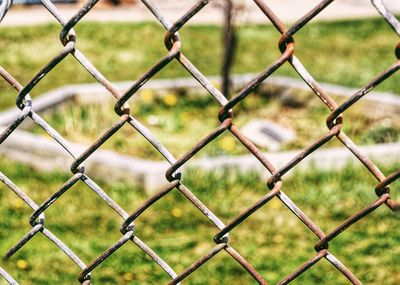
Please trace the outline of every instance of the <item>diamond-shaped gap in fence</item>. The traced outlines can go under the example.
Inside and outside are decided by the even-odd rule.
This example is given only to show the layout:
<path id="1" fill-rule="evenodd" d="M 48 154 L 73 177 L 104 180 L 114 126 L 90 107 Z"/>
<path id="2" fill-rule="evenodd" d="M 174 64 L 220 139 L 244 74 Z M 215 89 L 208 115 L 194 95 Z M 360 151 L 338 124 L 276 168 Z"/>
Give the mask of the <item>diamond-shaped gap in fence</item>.
<path id="1" fill-rule="evenodd" d="M 313 241 L 317 239 L 309 229 L 289 211 L 276 196 L 268 202 L 234 228 L 229 233 L 229 244 L 237 250 L 261 275 L 267 282 L 274 284 L 293 271 L 316 254 L 313 248 Z M 283 261 L 286 266 L 281 266 Z"/>
<path id="2" fill-rule="evenodd" d="M 399 230 L 396 226 L 398 223 L 398 218 L 396 213 L 391 211 L 384 203 L 378 208 L 363 219 L 353 225 L 330 242 L 330 252 L 342 261 L 360 280 L 364 284 L 396 283 L 399 279 L 397 261 L 399 256 L 398 241 Z M 360 255 L 365 256 L 361 259 L 356 259 L 355 257 Z M 395 231 L 393 236 L 388 233 Z"/>
<path id="3" fill-rule="evenodd" d="M 150 80 L 147 84 L 140 89 L 136 91 L 128 101 L 131 109 L 131 115 L 140 122 L 175 156 L 179 156 L 187 151 L 204 136 L 216 128 L 219 124 L 217 115 L 219 109 L 218 104 L 212 97 L 199 83 L 195 82 L 193 87 L 185 87 L 185 82 L 177 82 L 177 87 L 172 84 L 162 84 L 158 86 L 156 82 Z M 158 73 L 154 78 L 161 78 L 166 76 L 171 70 L 178 69 L 184 70 L 177 62 L 172 62 Z"/>
<path id="4" fill-rule="evenodd" d="M 278 48 L 278 40 L 280 36 L 279 32 L 271 25 L 262 25 L 258 26 L 248 25 L 238 25 L 236 28 L 236 48 L 233 65 L 233 73 L 259 73 L 267 67 L 271 63 L 281 56 L 281 54 Z M 254 45 L 255 41 L 257 41 L 258 45 Z M 280 73 L 279 69 L 276 73 Z"/>
<path id="5" fill-rule="evenodd" d="M 128 81 L 133 82 L 164 56 L 168 51 L 164 45 L 165 30 L 155 23 L 149 22 L 131 26 L 121 23 L 109 23 L 105 24 L 100 22 L 89 22 L 87 23 L 79 23 L 75 28 L 78 37 L 76 46 L 93 64 L 106 77 L 111 81 Z"/>
<path id="6" fill-rule="evenodd" d="M 121 229 L 122 232 L 129 230 L 125 227 L 132 222 L 140 216 L 143 212 L 147 212 L 146 208 L 150 207 L 149 211 L 154 208 L 153 204 L 157 202 L 159 198 L 167 199 L 163 196 L 167 194 L 171 191 L 177 186 L 176 183 L 178 182 L 173 182 L 169 188 L 166 188 L 149 199 L 148 202 L 143 203 L 128 219 L 133 219 L 128 222 L 125 222 Z M 213 214 L 204 208 L 204 205 L 201 204 L 201 201 L 197 200 L 197 198 L 191 194 L 189 190 L 182 185 L 179 186 L 179 191 L 182 191 L 182 194 L 175 194 L 182 196 L 183 193 L 188 199 L 192 201 L 193 204 L 200 208 L 203 213 L 207 215 L 213 222 L 218 224 L 217 217 L 212 218 Z M 178 218 L 182 217 L 183 211 L 176 207 L 171 211 L 172 217 Z M 136 244 L 141 247 L 148 247 L 146 252 L 151 251 L 159 246 L 159 244 L 154 245 L 149 247 L 141 242 L 139 242 L 143 245 L 138 244 L 137 237 L 134 237 Z M 117 246 L 117 243 L 111 247 L 106 251 L 110 251 L 114 247 L 117 251 L 125 242 Z M 196 214 L 199 214 L 198 210 L 193 209 L 194 213 L 188 213 L 193 215 L 190 217 L 193 218 Z M 136 234 L 138 227 L 136 223 L 134 230 Z M 144 228 L 148 230 L 148 224 L 146 223 Z M 155 215 L 151 215 L 153 221 L 154 219 Z M 128 231 L 125 235 L 133 233 Z M 210 237 L 210 243 L 212 244 L 212 237 Z M 165 223 L 161 223 L 162 226 L 165 227 Z M 179 204 L 175 201 L 173 205 Z M 156 250 L 153 254 L 158 254 Z M 92 264 L 97 264 L 95 260 Z M 155 235 L 151 232 L 152 237 Z M 158 251 L 162 251 L 161 247 Z M 158 262 L 165 262 L 162 260 Z M 165 209 L 163 206 L 161 209 Z M 199 217 L 204 217 L 203 215 Z M 178 240 L 180 237 L 178 235 Z M 88 272 L 86 270 L 85 274 Z M 185 198 L 180 197 L 183 199 Z M 159 257 L 163 258 L 162 256 Z M 89 266 L 92 267 L 92 265 Z M 140 233 L 139 236 L 140 238 Z M 180 235 L 183 236 L 185 235 Z"/>
<path id="7" fill-rule="evenodd" d="M 262 85 L 237 104 L 233 109 L 233 122 L 239 129 L 246 136 L 264 152 L 268 151 L 275 152 L 279 150 L 291 150 L 304 148 L 324 135 L 329 131 L 324 123 L 325 118 L 329 115 L 329 111 L 318 99 L 311 91 L 306 91 L 294 88 L 269 88 L 268 85 L 274 79 L 266 79 Z M 313 132 L 308 131 L 312 128 Z"/>
<path id="8" fill-rule="evenodd" d="M 228 223 L 238 215 L 258 201 L 261 197 L 269 192 L 266 186 L 266 181 L 260 178 L 260 172 L 253 169 L 249 169 L 245 172 L 241 172 L 236 169 L 222 169 L 212 171 L 208 170 L 200 170 L 189 167 L 183 173 L 183 181 L 204 204 L 226 224 Z M 266 172 L 266 170 L 259 170 Z M 231 136 L 229 133 L 227 136 Z M 267 176 L 266 174 L 261 176 Z"/>
<path id="9" fill-rule="evenodd" d="M 44 284 L 47 282 L 49 274 L 54 274 L 62 285 L 67 283 L 71 284 L 76 283 L 76 276 L 80 273 L 80 268 L 54 244 L 42 234 L 38 233 L 22 248 L 9 259 L 1 262 L 2 266 L 19 282 L 23 284 L 25 283 L 32 282 L 40 284 Z M 75 252 L 79 256 L 80 252 Z M 59 238 L 63 239 L 60 235 Z M 22 235 L 18 237 L 21 238 Z"/>
<path id="10" fill-rule="evenodd" d="M 20 280 L 42 280 L 43 276 L 37 276 L 35 272 L 36 265 L 43 268 L 39 271 L 46 272 L 49 268 L 43 270 L 44 265 L 37 260 L 43 260 L 43 244 L 46 244 L 45 250 L 50 253 L 44 258 L 48 261 L 51 260 L 51 269 L 56 273 L 55 264 L 65 266 L 66 262 L 72 262 L 60 249 L 47 238 L 40 233 L 36 233 L 36 235 L 26 244 L 8 260 L 2 260 L 2 263 L 9 272 L 15 272 L 15 276 L 18 276 Z M 55 172 L 48 174 L 40 174 L 28 167 L 7 161 L 2 159 L 3 166 L 10 166 L 4 170 L 5 174 L 5 183 L 10 183 L 15 185 L 15 182 L 20 185 L 19 190 L 24 193 L 21 197 L 30 201 L 40 201 L 47 193 L 42 189 L 48 189 L 48 186 L 58 187 L 58 184 L 65 179 L 65 175 Z M 1 238 L 1 254 L 4 256 L 8 250 L 28 232 L 33 228 L 29 223 L 29 217 L 33 210 L 24 210 L 26 204 L 10 189 L 4 185 L 0 187 L 2 188 L 2 198 L 10 198 L 12 202 L 0 208 L 14 214 L 8 217 L 9 224 L 7 228 L 6 238 Z M 59 238 L 45 229 L 47 235 L 53 236 L 55 239 Z M 79 266 L 74 269 L 79 270 Z M 15 219 L 20 220 L 17 223 Z M 24 226 L 29 226 L 29 229 Z M 8 181 L 10 178 L 12 182 Z"/>
<path id="11" fill-rule="evenodd" d="M 35 29 L 35 33 L 27 33 L 21 30 L 20 27 L 2 27 L 2 42 L 3 48 L 9 50 L 9 56 L 0 58 L 0 65 L 19 81 L 23 85 L 27 84 L 32 77 L 46 64 L 60 52 L 63 48 L 62 44 L 58 41 L 59 31 L 58 27 L 54 24 L 41 26 L 41 29 Z M 42 92 L 47 88 L 39 88 L 38 92 Z M 0 80 L 2 89 L 4 80 L 1 78 Z M 23 42 L 29 40 L 29 44 Z M 15 99 L 13 94 L 11 98 Z"/>
<path id="12" fill-rule="evenodd" d="M 101 236 L 105 237 L 108 233 L 113 237 L 120 236 L 119 229 L 119 224 L 122 219 L 118 215 L 115 211 L 106 204 L 104 200 L 99 197 L 93 190 L 80 180 L 78 180 L 75 185 L 68 190 L 53 202 L 44 212 L 46 216 L 46 220 L 45 224 L 49 229 L 53 229 L 54 233 L 65 237 L 65 242 L 72 245 L 79 247 L 79 252 L 84 253 L 86 248 L 91 248 L 97 250 L 101 250 L 101 246 L 97 246 L 97 242 L 105 242 L 97 240 L 96 236 Z M 94 239 L 90 240 L 89 236 L 81 229 L 95 227 L 96 231 L 92 235 Z M 131 196 L 129 192 L 137 189 L 126 187 L 125 192 L 127 201 Z M 53 195 L 56 191 L 52 190 L 49 194 L 47 198 Z M 106 187 L 103 189 L 108 195 Z M 79 226 L 75 225 L 79 220 Z M 89 259 L 94 257 L 87 255 Z M 76 237 L 75 241 L 73 237 Z"/>
<path id="13" fill-rule="evenodd" d="M 331 23 L 320 22 L 307 25 L 297 32 L 294 37 L 296 44 L 295 54 L 309 72 L 317 81 L 338 84 L 358 88 L 364 85 L 379 73 L 387 68 L 396 61 L 394 51 L 399 39 L 398 37 L 381 17 L 368 21 L 358 20 L 350 21 L 342 20 L 337 22 Z M 379 86 L 380 90 L 400 92 L 394 81 Z"/>
<path id="14" fill-rule="evenodd" d="M 210 251 L 215 245 L 213 238 L 213 233 L 218 228 L 203 215 L 179 190 L 174 188 L 168 193 L 153 204 L 136 218 L 135 222 L 135 234 L 171 266 L 174 271 L 178 274 L 191 265 L 194 260 L 201 257 Z"/>
<path id="15" fill-rule="evenodd" d="M 61 238 L 63 242 L 83 260 L 87 263 L 102 253 L 110 244 L 110 240 L 118 240 L 121 235 L 119 229 L 122 220 L 115 211 L 108 206 L 103 200 L 86 185 L 79 181 L 65 192 L 50 205 L 44 212 L 46 218 L 44 226 L 50 230 L 57 236 Z M 54 246 L 48 239 L 47 242 L 41 242 L 40 250 L 47 250 L 47 247 Z M 65 270 L 64 266 L 61 264 L 51 264 L 60 272 Z M 74 272 L 74 277 L 73 281 L 75 281 L 80 270 L 77 266 Z M 128 190 L 135 190 L 126 186 L 126 199 L 130 196 Z M 48 198 L 52 197 L 53 193 L 47 193 Z M 87 231 L 88 228 L 94 229 L 95 227 L 96 231 Z M 49 188 L 42 192 L 50 192 Z M 24 247 L 30 247 L 30 242 Z M 57 253 L 61 254 L 60 249 Z"/>
<path id="16" fill-rule="evenodd" d="M 223 44 L 221 36 L 222 34 L 222 29 L 217 26 L 207 26 L 207 28 L 200 25 L 185 25 L 179 32 L 182 44 L 181 51 L 191 62 L 197 69 L 205 75 L 216 75 L 220 74 L 222 59 L 222 54 Z M 183 76 L 188 76 L 187 71 Z"/>
<path id="17" fill-rule="evenodd" d="M 237 25 L 235 27 L 236 38 L 235 45 L 235 52 L 233 64 L 233 73 L 257 73 L 264 69 L 267 65 L 274 61 L 281 55 L 277 47 L 279 34 L 272 26 L 266 25 L 261 26 L 247 25 Z M 211 25 L 205 27 L 201 25 L 190 25 L 190 21 L 187 25 L 183 26 L 179 32 L 182 42 L 181 51 L 192 63 L 196 68 L 206 76 L 220 74 L 222 68 L 224 47 L 223 34 L 223 27 Z M 256 39 L 257 45 L 253 44 Z M 201 11 L 198 13 L 203 13 L 206 11 Z"/>
<path id="18" fill-rule="evenodd" d="M 301 170 L 301 162 L 291 177 L 286 178 L 286 194 L 291 197 L 292 201 L 310 217 L 326 234 L 335 228 L 349 217 L 373 202 L 378 198 L 375 193 L 374 187 L 378 182 L 362 164 L 355 158 L 348 161 L 347 165 L 342 169 L 331 172 L 312 166 L 308 173 Z M 342 235 L 346 235 L 345 231 Z"/>

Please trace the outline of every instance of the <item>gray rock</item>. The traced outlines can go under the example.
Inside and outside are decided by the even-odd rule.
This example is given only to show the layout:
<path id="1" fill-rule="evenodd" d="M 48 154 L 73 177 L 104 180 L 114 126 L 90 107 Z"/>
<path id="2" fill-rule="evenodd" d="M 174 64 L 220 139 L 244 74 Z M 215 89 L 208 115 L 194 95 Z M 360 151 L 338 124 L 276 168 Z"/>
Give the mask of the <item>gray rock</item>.
<path id="1" fill-rule="evenodd" d="M 262 119 L 254 119 L 248 123 L 242 128 L 242 132 L 255 144 L 260 147 L 266 148 L 271 151 L 276 151 L 280 149 L 283 144 L 291 141 L 295 139 L 296 135 L 294 131 L 290 129 L 281 126 L 275 123 L 268 120 Z"/>

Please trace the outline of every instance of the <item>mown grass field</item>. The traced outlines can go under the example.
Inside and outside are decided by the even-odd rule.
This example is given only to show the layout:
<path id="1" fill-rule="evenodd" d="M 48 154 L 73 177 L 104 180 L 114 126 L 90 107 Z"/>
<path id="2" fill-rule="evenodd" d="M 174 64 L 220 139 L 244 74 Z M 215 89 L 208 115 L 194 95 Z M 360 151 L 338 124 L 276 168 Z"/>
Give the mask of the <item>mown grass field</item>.
<path id="1" fill-rule="evenodd" d="M 316 23 L 308 25 L 296 35 L 296 54 L 317 80 L 357 87 L 363 86 L 376 75 L 395 61 L 394 48 L 399 40 L 382 19 L 361 21 L 345 21 L 333 23 Z M 271 285 L 277 282 L 315 254 L 313 246 L 317 240 L 278 199 L 274 199 L 231 233 L 230 244 L 249 260 Z M 156 24 L 80 23 L 75 29 L 78 35 L 77 47 L 112 81 L 134 80 L 167 52 L 162 44 L 165 31 Z M 216 228 L 175 190 L 137 219 L 137 235 L 153 249 L 179 273 L 196 259 L 209 251 L 214 245 L 212 238 L 217 232 Z M 374 189 L 376 182 L 364 168 L 358 165 L 349 165 L 344 171 L 328 173 L 315 169 L 305 174 L 295 174 L 292 178 L 284 179 L 283 189 L 325 232 L 329 232 L 349 216 L 376 199 Z M 400 229 L 398 216 L 383 206 L 333 240 L 329 249 L 366 284 L 400 284 Z M 46 211 L 46 226 L 78 254 L 86 263 L 90 262 L 121 237 L 119 230 L 122 220 L 113 212 L 82 183 L 78 183 Z M 187 172 L 184 176 L 184 183 L 214 212 L 226 223 L 258 200 L 267 190 L 264 182 L 252 173 L 242 174 L 222 171 L 217 173 Z M 19 28 L 0 27 L 1 47 L 8 52 L 0 53 L 0 64 L 23 84 L 63 48 L 58 40 L 59 27 L 55 25 Z M 39 234 L 8 261 L 1 261 L 0 266 L 4 268 L 22 284 L 77 284 L 79 269 L 50 242 Z M 93 272 L 94 284 L 165 284 L 169 280 L 163 272 L 135 246 L 127 244 Z M 259 72 L 280 55 L 277 46 L 279 36 L 272 26 L 246 26 L 239 29 L 239 44 L 234 73 Z M 219 74 L 221 52 L 220 28 L 213 26 L 187 26 L 182 29 L 183 52 L 206 76 Z M 39 204 L 51 195 L 69 178 L 71 174 L 57 172 L 41 173 L 27 167 L 1 159 L 1 170 Z M 17 241 L 31 228 L 27 220 L 33 211 L 2 184 L 0 190 L 0 254 L 4 252 Z M 186 284 L 253 284 L 248 274 L 224 252 L 189 277 Z M 72 56 L 68 57 L 40 82 L 31 93 L 35 96 L 66 84 L 95 81 Z M 95 179 L 111 197 L 130 213 L 150 196 L 129 181 L 120 181 L 111 185 Z M 324 260 L 303 275 L 295 284 L 348 284 L 347 280 Z M 16 92 L 0 79 L 0 109 L 14 105 Z M 158 74 L 156 78 L 187 77 L 187 72 L 177 63 L 173 62 Z M 399 76 L 393 76 L 378 88 L 400 94 Z M 291 76 L 298 76 L 286 65 L 277 74 Z M 399 165 L 383 165 L 382 169 L 386 175 L 395 170 Z M 393 184 L 395 198 L 399 182 Z"/>
<path id="2" fill-rule="evenodd" d="M 252 263 L 267 281 L 274 284 L 314 254 L 313 246 L 317 239 L 280 201 L 275 198 L 230 233 L 230 244 Z M 150 246 L 179 273 L 214 246 L 212 238 L 218 231 L 203 215 L 178 192 L 175 190 L 144 213 L 136 222 L 136 234 Z M 283 191 L 326 232 L 332 230 L 350 215 L 375 199 L 374 186 L 376 182 L 364 168 L 356 163 L 339 172 L 323 172 L 315 170 L 305 174 L 295 174 L 292 178 L 284 179 Z M 379 284 L 394 285 L 400 282 L 399 266 L 400 262 L 400 231 L 398 215 L 383 206 L 344 232 L 330 244 L 330 251 L 355 273 L 364 284 Z M 119 230 L 122 220 L 101 201 L 90 189 L 80 182 L 46 211 L 46 226 L 65 242 L 86 262 L 90 262 L 121 237 Z M 188 171 L 184 177 L 184 183 L 213 211 L 226 223 L 258 200 L 267 190 L 264 182 L 260 181 L 255 174 L 239 174 L 232 172 L 205 173 L 197 171 Z M 2 261 L 1 265 L 23 284 L 74 284 L 79 269 L 49 241 L 38 235 L 8 261 Z M 168 280 L 165 274 L 136 247 L 128 243 L 93 272 L 94 284 L 165 284 Z M 30 229 L 28 219 L 32 211 L 9 190 L 1 185 L 0 194 L 0 249 L 3 253 L 25 233 Z M 39 173 L 25 166 L 3 161 L 2 171 L 38 203 L 44 200 L 68 179 L 69 175 L 62 173 Z M 245 271 L 225 253 L 221 253 L 187 279 L 186 284 L 255 284 Z M 130 213 L 149 197 L 140 188 L 123 181 L 109 186 L 96 179 L 106 192 Z M 302 276 L 295 284 L 349 284 L 327 261 L 323 261 Z M 391 173 L 397 166 L 382 167 L 385 173 Z M 392 189 L 398 189 L 399 183 L 395 182 Z"/>
<path id="3" fill-rule="evenodd" d="M 363 86 L 376 75 L 395 62 L 394 49 L 399 39 L 382 18 L 369 20 L 345 21 L 330 23 L 313 23 L 306 26 L 295 36 L 296 44 L 296 54 L 306 67 L 317 80 L 357 87 Z M 77 46 L 110 81 L 135 80 L 167 52 L 163 44 L 165 32 L 161 26 L 151 23 L 136 24 L 112 23 L 79 23 L 75 29 L 78 36 Z M 37 71 L 62 50 L 62 46 L 59 40 L 60 27 L 54 24 L 21 28 L 17 27 L 0 27 L 2 49 L 7 51 L 0 54 L 0 65 L 10 72 L 24 85 L 32 78 Z M 248 25 L 238 29 L 238 46 L 234 69 L 234 73 L 258 73 L 275 60 L 280 54 L 278 47 L 279 34 L 272 26 Z M 214 26 L 192 26 L 188 25 L 181 30 L 182 50 L 193 63 L 206 75 L 220 75 L 221 55 L 221 28 Z M 30 94 L 36 95 L 66 84 L 95 81 L 89 74 L 72 56 L 68 56 L 47 76 L 39 84 Z M 186 70 L 178 63 L 174 61 L 159 73 L 155 78 L 185 77 L 189 76 Z M 12 106 L 16 93 L 0 79 L 0 107 Z M 399 76 L 394 76 L 379 87 L 379 89 L 400 93 Z M 276 73 L 283 75 L 298 77 L 288 63 Z"/>

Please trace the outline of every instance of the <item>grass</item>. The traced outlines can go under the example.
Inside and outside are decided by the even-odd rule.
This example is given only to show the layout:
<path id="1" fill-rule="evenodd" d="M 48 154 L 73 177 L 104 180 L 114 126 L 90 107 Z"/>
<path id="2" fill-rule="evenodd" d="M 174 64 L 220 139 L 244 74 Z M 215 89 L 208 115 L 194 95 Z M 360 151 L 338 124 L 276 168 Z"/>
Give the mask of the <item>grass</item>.
<path id="1" fill-rule="evenodd" d="M 230 244 L 254 266 L 270 284 L 274 284 L 301 264 L 314 255 L 313 246 L 317 239 L 280 201 L 275 198 L 230 233 Z M 216 228 L 191 204 L 175 189 L 136 220 L 136 234 L 179 273 L 199 257 L 207 253 L 214 245 L 212 238 L 217 232 Z M 340 172 L 323 172 L 316 170 L 284 179 L 283 189 L 302 210 L 327 233 L 356 211 L 376 199 L 373 189 L 376 182 L 361 165 L 350 165 Z M 394 285 L 400 282 L 398 267 L 400 263 L 400 231 L 398 215 L 390 211 L 385 205 L 351 227 L 330 243 L 330 251 L 355 273 L 364 284 L 377 284 Z M 80 182 L 47 209 L 45 225 L 59 237 L 87 263 L 91 261 L 121 237 L 119 230 L 122 220 L 112 211 L 87 187 Z M 224 171 L 209 173 L 198 171 L 187 171 L 183 182 L 218 216 L 227 223 L 266 193 L 266 186 L 254 173 L 240 174 Z M 8 261 L 2 261 L 1 266 L 7 270 L 22 284 L 75 284 L 79 269 L 49 241 L 39 234 Z M 137 248 L 131 244 L 126 244 L 93 272 L 93 280 L 99 284 L 165 284 L 168 280 L 165 274 Z M 29 230 L 28 217 L 33 211 L 4 186 L 0 188 L 0 249 L 3 253 Z M 41 203 L 71 176 L 64 173 L 40 173 L 25 166 L 2 160 L 3 172 L 18 185 L 37 203 Z M 255 284 L 245 271 L 223 251 L 187 279 L 186 284 Z M 148 195 L 134 185 L 121 181 L 112 185 L 105 184 L 98 180 L 99 185 L 127 211 L 131 212 L 147 199 Z M 348 284 L 347 280 L 343 277 L 325 260 L 303 274 L 295 284 Z M 394 170 L 395 166 L 382 168 L 386 175 Z M 398 188 L 400 182 L 394 182 L 393 189 Z"/>
<path id="2" fill-rule="evenodd" d="M 211 96 L 202 94 L 198 91 L 191 91 L 184 89 L 177 90 L 162 90 L 156 91 L 144 90 L 132 104 L 132 114 L 140 121 L 144 123 L 175 157 L 179 157 L 194 146 L 203 137 L 217 127 L 218 123 L 217 115 L 220 108 Z M 312 94 L 301 94 L 302 98 L 301 107 L 294 107 L 275 96 L 278 91 L 266 86 L 247 98 L 234 110 L 235 124 L 241 127 L 254 118 L 268 119 L 296 132 L 297 136 L 295 140 L 288 142 L 283 145 L 284 150 L 304 148 L 328 132 L 325 121 L 330 111 Z M 79 99 L 60 105 L 44 114 L 44 119 L 64 137 L 70 141 L 87 145 L 91 144 L 111 126 L 115 123 L 118 117 L 113 111 L 113 104 L 101 102 L 94 103 L 82 102 Z M 344 130 L 355 143 L 360 145 L 400 141 L 400 121 L 397 114 L 364 112 L 364 103 L 359 103 L 346 112 Z M 161 156 L 142 136 L 130 126 L 126 124 L 119 132 L 106 142 L 104 148 L 146 159 L 161 160 Z M 248 153 L 247 149 L 236 139 L 227 132 L 200 152 L 199 156 L 211 156 L 239 154 Z M 326 147 L 341 146 L 339 140 L 333 139 Z M 42 130 L 37 126 L 33 131 L 42 134 Z M 297 90 L 293 90 L 294 97 L 300 96 Z M 261 148 L 264 152 L 269 149 Z"/>
<path id="3" fill-rule="evenodd" d="M 357 87 L 363 86 L 376 75 L 396 61 L 394 51 L 398 38 L 383 19 L 371 19 L 334 22 L 330 23 L 322 22 L 309 24 L 296 34 L 296 54 L 317 80 Z M 165 32 L 161 26 L 150 23 L 79 23 L 75 29 L 78 35 L 77 46 L 110 81 L 135 80 L 167 52 L 162 42 Z M 8 51 L 0 54 L 0 65 L 16 77 L 22 84 L 26 84 L 34 75 L 41 68 L 61 50 L 62 46 L 58 39 L 60 27 L 54 24 L 40 26 L 26 27 L 0 27 L 3 49 Z M 234 69 L 234 73 L 258 73 L 275 60 L 280 54 L 277 47 L 279 35 L 272 26 L 248 25 L 238 29 L 239 45 Z M 216 26 L 185 26 L 181 31 L 182 49 L 189 59 L 206 75 L 215 75 L 220 73 L 221 44 L 221 29 Z M 37 95 L 54 88 L 73 83 L 90 82 L 95 81 L 82 66 L 70 55 L 39 83 L 31 93 Z M 13 105 L 16 94 L 4 81 L 0 79 L 0 109 Z M 175 61 L 159 73 L 156 78 L 186 77 L 190 74 Z M 377 89 L 400 93 L 398 76 L 393 76 Z M 276 74 L 299 77 L 286 63 Z"/>
<path id="4" fill-rule="evenodd" d="M 361 21 L 344 21 L 332 23 L 316 23 L 308 25 L 296 35 L 296 54 L 317 80 L 357 87 L 363 86 L 376 75 L 395 61 L 393 51 L 398 39 L 381 18 Z M 231 233 L 230 244 L 249 260 L 268 282 L 272 285 L 314 255 L 313 246 L 317 239 L 275 198 Z M 162 43 L 165 31 L 156 24 L 80 23 L 75 29 L 78 35 L 78 47 L 111 81 L 134 80 L 166 53 Z M 214 226 L 177 192 L 173 191 L 138 218 L 136 234 L 152 248 L 179 273 L 214 246 L 212 239 L 217 232 Z M 326 173 L 317 170 L 285 179 L 283 189 L 325 232 L 329 232 L 349 216 L 375 199 L 374 188 L 376 183 L 363 167 L 352 165 L 339 172 Z M 329 249 L 366 284 L 399 285 L 400 230 L 398 216 L 383 206 L 333 240 Z M 78 183 L 50 207 L 46 212 L 46 226 L 76 252 L 86 263 L 90 262 L 121 237 L 119 230 L 122 220 L 82 183 Z M 265 184 L 254 174 L 240 174 L 232 172 L 203 173 L 199 171 L 188 171 L 184 177 L 185 184 L 214 212 L 226 223 L 257 201 L 266 191 Z M 58 40 L 59 28 L 56 24 L 23 28 L 1 27 L 2 48 L 7 51 L 0 54 L 0 65 L 14 75 L 22 84 L 26 84 L 34 74 L 63 48 Z M 4 268 L 22 284 L 75 284 L 79 269 L 50 242 L 38 234 L 9 261 L 1 261 L 0 266 Z M 94 281 L 99 284 L 165 284 L 168 280 L 164 273 L 135 246 L 127 244 L 94 271 Z M 239 31 L 240 42 L 234 73 L 259 72 L 279 56 L 277 45 L 279 36 L 272 26 L 243 26 Z M 206 75 L 218 75 L 220 67 L 220 28 L 213 26 L 185 26 L 182 30 L 183 50 L 190 60 Z M 37 202 L 41 203 L 59 188 L 71 175 L 59 172 L 41 173 L 22 165 L 1 160 L 1 170 Z M 0 250 L 2 254 L 30 229 L 28 219 L 32 211 L 2 184 L 0 191 Z M 187 279 L 187 284 L 253 284 L 248 274 L 225 253 L 221 253 Z M 90 75 L 69 55 L 32 91 L 33 97 L 66 84 L 94 81 Z M 103 189 L 130 213 L 149 197 L 142 189 L 126 181 L 119 181 L 111 185 L 98 180 Z M 296 284 L 349 284 L 328 262 L 324 261 L 307 271 Z M 210 106 L 210 102 L 202 97 L 191 102 L 178 100 L 171 110 L 173 131 L 180 131 L 179 122 L 184 110 L 198 110 L 200 105 Z M 0 79 L 0 110 L 13 105 L 16 93 L 4 81 Z M 156 78 L 187 77 L 187 72 L 174 61 L 158 74 Z M 164 117 L 165 101 L 151 109 L 144 104 L 136 111 L 145 120 L 153 112 L 160 117 Z M 242 104 L 238 113 L 266 111 L 255 106 L 267 99 L 255 96 Z M 365 138 L 364 119 L 355 116 L 355 122 L 359 122 L 360 139 L 375 141 L 382 138 L 376 134 L 382 130 L 374 130 Z M 310 105 L 310 113 L 297 115 L 309 117 L 316 129 L 325 128 L 319 118 L 321 112 Z M 400 93 L 398 77 L 394 76 L 381 85 L 378 89 Z M 81 128 L 90 141 L 99 134 L 88 121 Z M 214 107 L 204 107 L 206 111 L 198 119 L 216 122 Z M 88 113 L 74 109 L 76 118 L 101 116 L 99 112 Z M 69 130 L 64 118 L 53 118 L 61 132 Z M 116 119 L 110 116 L 99 120 L 101 131 Z M 278 73 L 282 75 L 297 76 L 286 64 Z M 384 174 L 391 173 L 397 166 L 383 166 Z M 287 111 L 271 104 L 277 114 Z M 285 117 L 291 127 L 295 120 Z M 120 151 L 127 151 L 123 140 Z M 399 181 L 393 187 L 398 190 Z M 211 120 L 208 111 L 214 116 Z"/>

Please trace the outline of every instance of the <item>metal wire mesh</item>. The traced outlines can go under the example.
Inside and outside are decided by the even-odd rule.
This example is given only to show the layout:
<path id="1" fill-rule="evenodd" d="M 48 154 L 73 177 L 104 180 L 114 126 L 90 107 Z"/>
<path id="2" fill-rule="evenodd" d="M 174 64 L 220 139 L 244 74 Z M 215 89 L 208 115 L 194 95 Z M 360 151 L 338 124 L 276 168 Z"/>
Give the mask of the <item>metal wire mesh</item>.
<path id="1" fill-rule="evenodd" d="M 399 210 L 400 206 L 390 198 L 389 185 L 400 177 L 400 169 L 386 176 L 378 168 L 346 135 L 342 129 L 344 123 L 343 114 L 367 93 L 391 76 L 400 68 L 400 43 L 395 50 L 396 58 L 394 64 L 378 75 L 343 103 L 339 105 L 324 91 L 294 54 L 295 48 L 294 35 L 335 0 L 321 1 L 317 6 L 288 28 L 263 0 L 253 0 L 280 33 L 279 46 L 282 55 L 229 100 L 200 72 L 182 52 L 179 31 L 187 22 L 211 1 L 200 0 L 175 22 L 171 23 L 151 0 L 141 0 L 164 27 L 166 31 L 164 43 L 167 49 L 166 55 L 157 62 L 145 73 L 122 95 L 75 46 L 77 36 L 72 28 L 97 4 L 98 0 L 92 0 L 85 3 L 71 19 L 66 20 L 50 0 L 41 0 L 42 5 L 48 10 L 61 25 L 60 38 L 64 48 L 34 76 L 26 86 L 22 86 L 12 75 L 0 67 L 0 75 L 19 92 L 15 103 L 21 112 L 0 136 L 0 145 L 29 117 L 69 153 L 74 160 L 71 166 L 72 176 L 59 190 L 41 204 L 37 204 L 12 181 L 0 172 L 0 180 L 34 211 L 28 220 L 33 228 L 5 253 L 8 258 L 28 243 L 37 234 L 41 234 L 53 243 L 81 269 L 78 279 L 83 284 L 91 284 L 91 274 L 96 272 L 96 268 L 126 243 L 131 242 L 142 250 L 170 276 L 171 280 L 170 284 L 178 284 L 205 263 L 216 256 L 220 251 L 225 251 L 235 260 L 260 284 L 268 284 L 251 264 L 236 251 L 229 242 L 229 233 L 273 198 L 277 197 L 288 208 L 317 236 L 318 241 L 315 245 L 316 254 L 277 284 L 288 284 L 324 258 L 330 263 L 353 284 L 361 284 L 358 278 L 329 251 L 329 243 L 349 227 L 385 203 L 393 211 Z M 233 111 L 238 103 L 242 101 L 258 86 L 287 61 L 331 112 L 326 121 L 328 129 L 325 135 L 311 144 L 284 166 L 278 170 L 268 159 L 240 130 L 234 123 Z M 343 143 L 377 180 L 375 191 L 378 198 L 348 218 L 336 228 L 325 234 L 283 191 L 282 177 L 310 154 L 332 139 L 336 139 Z M 173 60 L 178 61 L 204 88 L 222 106 L 218 115 L 220 125 L 180 158 L 175 158 L 157 139 L 152 133 L 131 114 L 128 103 L 130 98 L 148 81 Z M 70 148 L 67 141 L 32 109 L 34 102 L 29 93 L 49 72 L 71 54 L 116 100 L 114 109 L 119 118 L 107 131 L 82 154 L 76 154 Z M 239 140 L 264 166 L 271 175 L 267 184 L 270 191 L 253 205 L 226 225 L 182 183 L 180 168 L 209 143 L 225 132 L 229 132 Z M 132 213 L 128 213 L 85 173 L 84 162 L 124 125 L 129 125 L 147 139 L 157 151 L 161 153 L 170 166 L 165 174 L 170 184 L 150 198 Z M 181 273 L 177 273 L 143 241 L 135 233 L 135 220 L 157 201 L 169 194 L 175 188 L 216 226 L 219 231 L 214 238 L 216 246 Z M 120 230 L 123 236 L 88 265 L 58 237 L 53 234 L 45 225 L 45 212 L 50 207 L 78 181 L 82 181 L 89 187 L 104 201 L 104 205 L 112 208 L 123 220 Z M 396 33 L 400 36 L 400 23 L 386 8 L 381 0 L 371 0 L 372 4 L 386 20 Z M 1 21 L 11 4 L 10 0 L 1 2 L 0 12 Z M 0 276 L 11 284 L 18 284 L 6 271 L 0 268 Z"/>

